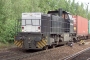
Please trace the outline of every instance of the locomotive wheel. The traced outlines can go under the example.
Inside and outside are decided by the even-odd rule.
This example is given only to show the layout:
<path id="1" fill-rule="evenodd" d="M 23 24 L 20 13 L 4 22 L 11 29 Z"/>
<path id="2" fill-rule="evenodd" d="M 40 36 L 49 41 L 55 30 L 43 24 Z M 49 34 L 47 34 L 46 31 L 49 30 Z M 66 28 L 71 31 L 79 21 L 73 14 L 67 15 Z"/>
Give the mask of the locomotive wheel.
<path id="1" fill-rule="evenodd" d="M 52 44 L 52 48 L 55 48 L 57 46 L 53 45 Z"/>
<path id="2" fill-rule="evenodd" d="M 76 43 L 77 41 L 77 39 L 75 38 L 73 38 L 73 42 Z"/>
<path id="3" fill-rule="evenodd" d="M 48 50 L 48 46 L 46 46 L 42 49 L 47 50 Z"/>

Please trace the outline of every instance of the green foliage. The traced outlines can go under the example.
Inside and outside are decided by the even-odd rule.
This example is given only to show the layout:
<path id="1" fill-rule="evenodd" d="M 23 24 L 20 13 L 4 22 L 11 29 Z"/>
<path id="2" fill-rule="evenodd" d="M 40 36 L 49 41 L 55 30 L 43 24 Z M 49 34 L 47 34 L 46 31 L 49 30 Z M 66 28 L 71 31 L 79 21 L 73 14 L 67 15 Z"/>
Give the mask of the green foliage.
<path id="1" fill-rule="evenodd" d="M 75 3 L 75 0 L 71 1 L 72 0 L 36 0 L 38 1 L 34 0 L 0 0 L 0 42 L 8 43 L 13 42 L 15 34 L 15 25 L 16 21 L 15 23 L 16 20 L 21 18 L 21 14 L 24 12 L 41 12 L 46 13 L 50 10 L 55 10 L 59 8 L 64 8 L 62 9 L 66 10 L 72 14 L 77 15 L 75 14 L 80 15 L 86 18 L 88 17 L 89 20 L 90 18 L 90 11 L 87 12 L 87 9 L 82 8 L 84 7 L 83 2 L 80 6 L 79 3 Z"/>
<path id="2" fill-rule="evenodd" d="M 5 28 L 5 32 L 4 30 L 1 36 L 2 37 L 3 37 L 1 41 L 5 43 L 7 43 L 7 40 L 9 42 L 13 42 L 15 33 L 15 24 L 14 26 L 15 22 L 16 21 L 10 20 L 5 21 L 7 22 L 4 28 Z M 13 22 L 13 23 L 12 24 L 12 22 Z"/>

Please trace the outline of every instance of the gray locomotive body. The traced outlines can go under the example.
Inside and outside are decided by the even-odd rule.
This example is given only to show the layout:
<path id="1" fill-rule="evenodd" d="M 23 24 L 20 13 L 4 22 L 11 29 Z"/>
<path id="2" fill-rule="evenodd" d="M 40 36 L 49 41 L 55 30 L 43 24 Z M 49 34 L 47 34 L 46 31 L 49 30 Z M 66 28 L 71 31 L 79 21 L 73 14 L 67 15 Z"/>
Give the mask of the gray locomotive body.
<path id="1" fill-rule="evenodd" d="M 15 43 L 14 41 L 15 45 L 17 45 L 19 47 L 26 49 L 47 49 L 49 46 L 54 47 L 57 45 L 63 44 L 67 43 L 67 42 L 72 40 L 75 39 L 76 34 L 74 33 L 73 26 L 74 28 L 73 24 L 73 20 L 72 17 L 68 12 L 64 11 L 61 9 L 54 11 L 48 11 L 48 14 L 44 14 L 38 13 L 40 14 L 35 14 L 34 17 L 29 14 L 28 19 L 25 15 L 24 18 L 21 19 L 22 22 L 21 27 L 22 32 L 18 32 L 17 36 L 15 36 Z"/>

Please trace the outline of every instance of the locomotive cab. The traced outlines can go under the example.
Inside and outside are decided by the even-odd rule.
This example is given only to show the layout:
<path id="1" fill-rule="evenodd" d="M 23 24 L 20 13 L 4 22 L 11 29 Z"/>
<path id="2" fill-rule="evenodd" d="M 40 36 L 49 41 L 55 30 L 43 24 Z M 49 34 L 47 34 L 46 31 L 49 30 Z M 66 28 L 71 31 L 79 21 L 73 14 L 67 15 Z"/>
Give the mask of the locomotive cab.
<path id="1" fill-rule="evenodd" d="M 18 46 L 19 47 L 26 49 L 39 49 L 43 48 L 46 44 L 46 40 L 44 39 L 42 39 L 41 26 L 42 15 L 44 14 L 37 12 L 35 13 L 22 13 L 22 20 L 21 18 L 18 22 L 20 23 L 17 23 L 19 27 L 17 30 L 18 30 L 17 33 L 16 37 L 15 35 L 15 40 L 14 44 Z M 43 45 L 41 45 L 42 43 L 43 41 Z M 40 42 L 39 43 L 39 41 L 40 41 Z"/>
<path id="2" fill-rule="evenodd" d="M 22 32 L 40 32 L 41 31 L 40 27 L 41 23 L 41 13 L 22 13 L 22 27 L 21 25 L 22 29 Z"/>

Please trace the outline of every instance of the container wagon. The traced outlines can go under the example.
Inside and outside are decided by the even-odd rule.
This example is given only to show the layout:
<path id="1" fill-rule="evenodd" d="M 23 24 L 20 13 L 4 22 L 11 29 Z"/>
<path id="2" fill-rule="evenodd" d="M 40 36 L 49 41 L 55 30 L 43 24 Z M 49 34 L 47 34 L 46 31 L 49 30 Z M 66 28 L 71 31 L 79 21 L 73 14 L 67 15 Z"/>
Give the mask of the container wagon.
<path id="1" fill-rule="evenodd" d="M 77 40 L 81 40 L 89 38 L 88 37 L 88 20 L 87 19 L 82 17 L 78 15 L 75 15 L 73 16 L 74 20 L 74 32 L 76 32 L 76 36 Z"/>
<path id="2" fill-rule="evenodd" d="M 26 49 L 48 49 L 49 45 L 51 47 L 55 47 L 57 45 L 61 44 L 65 44 L 70 41 L 72 41 L 75 37 L 76 36 L 74 32 L 74 31 L 73 27 L 74 29 L 72 15 L 65 11 L 61 9 L 57 9 L 59 10 L 52 11 L 48 11 L 48 12 L 47 14 L 39 13 L 22 13 L 22 19 L 21 19 L 16 23 L 17 27 L 20 27 L 15 29 L 17 29 L 17 35 L 15 37 L 14 44 L 18 46 L 19 47 Z"/>
<path id="3" fill-rule="evenodd" d="M 88 37 L 90 40 L 90 19 L 88 22 Z"/>

